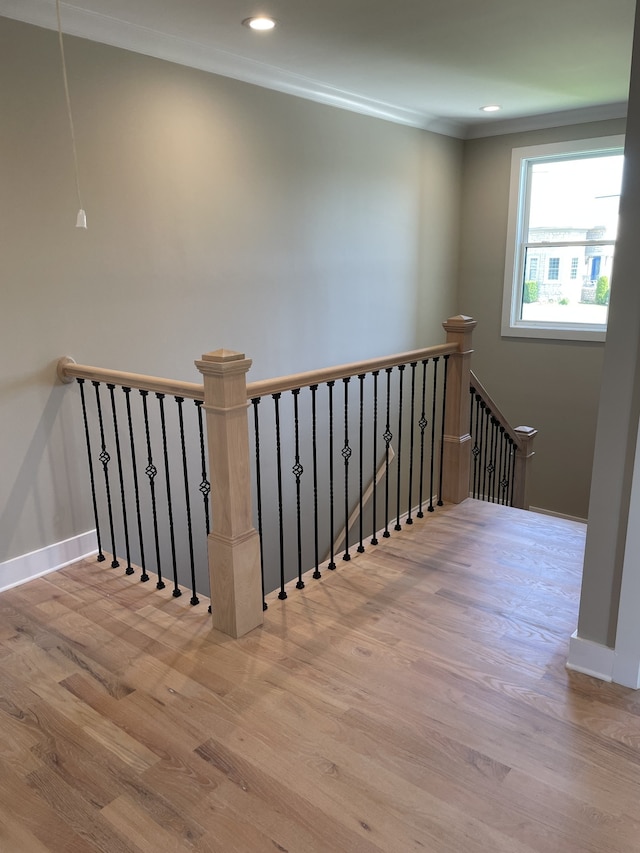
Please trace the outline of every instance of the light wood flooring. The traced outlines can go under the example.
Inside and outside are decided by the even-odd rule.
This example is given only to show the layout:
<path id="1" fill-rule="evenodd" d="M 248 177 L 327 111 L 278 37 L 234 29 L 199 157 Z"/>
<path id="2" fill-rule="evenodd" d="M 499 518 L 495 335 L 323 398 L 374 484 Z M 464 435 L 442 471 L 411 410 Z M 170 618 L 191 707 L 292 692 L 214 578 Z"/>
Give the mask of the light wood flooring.
<path id="1" fill-rule="evenodd" d="M 264 627 L 236 642 L 211 630 L 204 603 L 196 609 L 93 561 L 74 566 L 0 595 L 0 852 L 5 853 L 167 853 L 184 850 L 199 853 L 410 853 L 616 853 L 640 851 L 640 697 L 634 692 L 565 670 L 569 635 L 575 629 L 584 528 L 576 523 L 469 501 L 437 512 L 291 595 L 287 602 L 271 601 Z"/>

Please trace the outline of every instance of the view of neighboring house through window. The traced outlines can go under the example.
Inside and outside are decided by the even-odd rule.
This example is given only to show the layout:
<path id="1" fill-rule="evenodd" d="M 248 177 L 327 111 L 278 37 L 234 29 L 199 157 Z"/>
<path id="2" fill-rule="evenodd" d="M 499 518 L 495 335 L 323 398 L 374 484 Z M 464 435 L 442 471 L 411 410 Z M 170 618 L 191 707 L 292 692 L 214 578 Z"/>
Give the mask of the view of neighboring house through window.
<path id="1" fill-rule="evenodd" d="M 503 334 L 554 338 L 605 339 L 623 165 L 623 137 L 608 138 L 538 146 L 512 151 L 512 178 L 503 311 Z"/>

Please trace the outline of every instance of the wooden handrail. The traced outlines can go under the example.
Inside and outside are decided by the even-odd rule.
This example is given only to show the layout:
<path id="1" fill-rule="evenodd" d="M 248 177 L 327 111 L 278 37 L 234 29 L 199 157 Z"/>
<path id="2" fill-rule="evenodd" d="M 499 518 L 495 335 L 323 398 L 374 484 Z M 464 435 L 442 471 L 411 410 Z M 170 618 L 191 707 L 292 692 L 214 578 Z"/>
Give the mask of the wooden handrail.
<path id="1" fill-rule="evenodd" d="M 247 400 L 276 393 L 328 382 L 426 359 L 450 355 L 458 350 L 455 344 L 443 344 L 402 353 L 253 382 L 247 384 Z M 70 357 L 59 358 L 57 369 L 59 379 L 66 384 L 75 378 L 79 378 L 150 391 L 197 400 L 204 400 L 204 387 L 200 384 L 96 367 L 77 363 Z"/>
<path id="2" fill-rule="evenodd" d="M 113 370 L 78 364 L 71 357 L 64 357 L 58 360 L 57 372 L 59 379 L 64 383 L 69 383 L 75 378 L 79 378 L 160 393 L 197 400 L 204 400 L 204 386 L 201 384 Z"/>
<path id="3" fill-rule="evenodd" d="M 470 371 L 470 384 L 475 390 L 488 408 L 491 414 L 500 424 L 517 447 L 521 446 L 522 442 L 520 437 L 508 421 L 473 371 Z"/>
<path id="4" fill-rule="evenodd" d="M 417 361 L 451 354 L 457 351 L 457 346 L 453 344 L 443 344 L 398 354 L 361 361 L 342 365 L 259 381 L 247 384 L 247 395 L 250 399 L 342 379 Z"/>

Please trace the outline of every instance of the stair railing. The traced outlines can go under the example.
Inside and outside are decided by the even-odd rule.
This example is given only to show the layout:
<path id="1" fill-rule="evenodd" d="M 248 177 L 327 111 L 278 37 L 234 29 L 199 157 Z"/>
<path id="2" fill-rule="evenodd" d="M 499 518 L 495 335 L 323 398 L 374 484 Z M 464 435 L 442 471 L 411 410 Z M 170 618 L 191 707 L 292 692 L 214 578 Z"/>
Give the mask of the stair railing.
<path id="1" fill-rule="evenodd" d="M 507 420 L 475 374 L 471 370 L 469 387 L 470 397 L 470 423 L 469 432 L 472 438 L 469 484 L 469 494 L 474 498 L 525 509 L 529 509 L 528 490 L 530 465 L 534 454 L 533 443 L 538 430 L 528 426 L 511 427 Z"/>
<path id="2" fill-rule="evenodd" d="M 184 586 L 192 590 L 191 604 L 199 603 L 197 589 L 211 591 L 213 626 L 236 638 L 262 623 L 265 593 L 277 588 L 282 599 L 290 587 L 303 588 L 309 574 L 314 580 L 381 538 L 387 538 L 445 502 L 460 502 L 469 496 L 472 453 L 471 343 L 475 321 L 462 315 L 446 320 L 447 343 L 401 354 L 247 384 L 246 377 L 252 362 L 241 353 L 223 349 L 203 355 L 195 364 L 203 376 L 203 385 L 79 365 L 67 357 L 59 360 L 59 378 L 79 385 L 100 560 L 105 558 L 101 542 L 106 536 L 115 568 L 119 565 L 118 553 L 126 553 L 126 574 L 140 564 L 142 582 L 155 573 L 159 589 L 170 578 L 176 598 Z M 515 473 L 514 506 L 532 453 L 521 452 L 522 474 Z M 344 540 L 337 555 L 335 542 L 342 529 Z M 515 430 L 521 451 L 528 439 Z M 329 560 L 319 560 L 328 548 Z"/>

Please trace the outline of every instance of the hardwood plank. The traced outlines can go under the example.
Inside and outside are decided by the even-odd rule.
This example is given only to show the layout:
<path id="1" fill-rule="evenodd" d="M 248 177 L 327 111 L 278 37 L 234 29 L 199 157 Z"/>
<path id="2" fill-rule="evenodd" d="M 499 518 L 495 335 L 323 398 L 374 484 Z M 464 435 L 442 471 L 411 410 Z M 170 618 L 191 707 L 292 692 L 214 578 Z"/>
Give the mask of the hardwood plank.
<path id="1" fill-rule="evenodd" d="M 462 505 L 440 509 L 314 581 L 281 602 L 271 594 L 264 627 L 235 642 L 213 630 L 205 606 L 191 608 L 185 596 L 176 600 L 100 564 L 84 562 L 0 595 L 0 806 L 0 849 L 13 853 L 63 853 L 187 851 L 198 853 L 335 853 L 339 850 L 385 853 L 636 853 L 640 836 L 640 772 L 640 694 L 565 671 L 568 639 L 575 626 L 584 535 L 584 525 L 468 500 Z"/>

